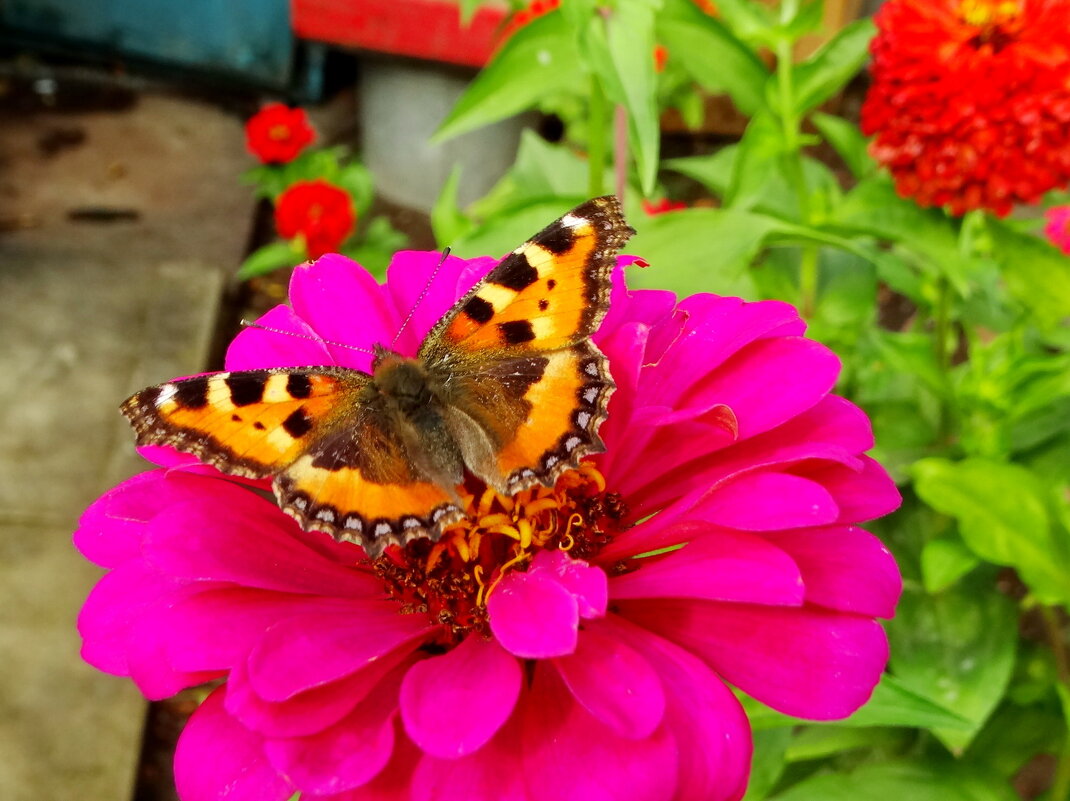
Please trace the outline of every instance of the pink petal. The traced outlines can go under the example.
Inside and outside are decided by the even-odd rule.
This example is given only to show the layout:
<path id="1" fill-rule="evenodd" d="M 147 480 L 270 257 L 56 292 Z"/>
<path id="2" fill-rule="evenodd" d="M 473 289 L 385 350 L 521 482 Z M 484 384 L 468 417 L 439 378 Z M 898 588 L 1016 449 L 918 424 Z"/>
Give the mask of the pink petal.
<path id="1" fill-rule="evenodd" d="M 268 737 L 285 738 L 311 735 L 338 722 L 369 694 L 376 691 L 383 678 L 405 661 L 412 659 L 412 650 L 403 646 L 395 651 L 340 679 L 297 694 L 282 702 L 267 701 L 256 694 L 248 677 L 246 662 L 238 662 L 230 672 L 227 683 L 226 710 L 247 727 Z"/>
<path id="2" fill-rule="evenodd" d="M 257 325 L 278 330 L 272 331 L 250 327 L 243 328 L 228 347 L 225 360 L 225 368 L 229 371 L 240 371 L 278 367 L 315 366 L 332 365 L 333 360 L 327 348 L 313 329 L 287 306 L 279 305 L 270 310 L 255 321 Z M 292 336 L 277 331 L 289 332 L 296 335 Z"/>
<path id="3" fill-rule="evenodd" d="M 547 662 L 537 662 L 532 686 L 523 703 L 521 749 L 528 792 L 532 801 L 561 801 L 566 798 L 587 801 L 669 801 L 675 798 L 678 754 L 675 739 L 664 725 L 648 738 L 633 740 L 622 738 L 590 714 L 572 698 L 555 670 Z"/>
<path id="4" fill-rule="evenodd" d="M 171 602 L 162 621 L 168 633 L 169 645 L 169 661 L 182 670 L 227 669 L 244 660 L 268 628 L 283 619 L 298 614 L 315 614 L 321 612 L 341 612 L 358 613 L 363 607 L 346 598 L 322 597 L 281 593 L 245 588 L 227 587 L 196 592 Z"/>
<path id="5" fill-rule="evenodd" d="M 200 501 L 171 505 L 152 520 L 145 546 L 146 557 L 163 572 L 192 580 L 230 582 L 246 586 L 285 592 L 334 595 L 353 598 L 382 597 L 381 586 L 370 574 L 329 560 L 306 546 L 296 534 L 296 524 L 280 513 L 273 504 L 248 492 L 243 492 L 241 497 L 234 496 L 229 509 Z"/>
<path id="6" fill-rule="evenodd" d="M 789 554 L 801 570 L 807 602 L 841 611 L 887 618 L 893 617 L 902 588 L 902 580 L 892 554 L 875 536 L 859 528 L 847 526 L 830 527 L 766 533 L 765 537 Z"/>
<path id="7" fill-rule="evenodd" d="M 284 701 L 299 693 L 344 677 L 361 669 L 404 644 L 422 639 L 435 630 L 423 615 L 400 614 L 398 605 L 391 601 L 355 601 L 347 611 L 295 615 L 276 624 L 266 631 L 249 656 L 249 678 L 254 691 L 267 701 Z"/>
<path id="8" fill-rule="evenodd" d="M 665 640 L 616 616 L 612 616 L 605 623 L 613 628 L 614 634 L 645 655 L 660 678 L 666 694 L 666 725 L 674 733 L 679 753 L 679 783 L 676 798 L 700 801 L 737 801 L 746 793 L 752 750 L 752 741 L 749 722 L 735 696 L 712 671 L 695 656 Z"/>
<path id="9" fill-rule="evenodd" d="M 562 551 L 540 551 L 533 560 L 528 574 L 547 574 L 567 589 L 576 598 L 580 617 L 587 619 L 605 616 L 608 599 L 607 577 L 604 571 L 596 567 L 590 567 L 586 561 L 574 559 Z"/>
<path id="10" fill-rule="evenodd" d="M 263 753 L 262 740 L 229 717 L 223 708 L 223 688 L 210 694 L 187 723 L 178 742 L 174 764 L 176 788 L 182 801 L 287 801 L 295 789 L 270 766 Z"/>
<path id="11" fill-rule="evenodd" d="M 168 506 L 190 500 L 203 499 L 226 505 L 244 491 L 225 481 L 216 481 L 183 473 L 160 470 L 150 470 L 133 476 L 102 495 L 88 507 L 81 517 L 78 530 L 74 533 L 74 545 L 89 559 L 102 566 L 114 567 L 130 559 L 141 556 L 141 544 L 146 532 L 145 524 Z"/>
<path id="12" fill-rule="evenodd" d="M 444 654 L 417 663 L 408 670 L 401 687 L 401 716 L 407 733 L 422 750 L 432 756 L 451 759 L 464 756 L 478 750 L 491 739 L 512 713 L 521 689 L 521 669 L 515 657 L 505 652 L 497 642 L 471 634 L 461 644 Z"/>
<path id="13" fill-rule="evenodd" d="M 385 767 L 371 780 L 362 786 L 335 794 L 318 795 L 311 797 L 306 796 L 307 801 L 409 801 L 414 785 L 413 773 L 421 757 L 419 749 L 406 738 L 395 721 L 395 743 L 392 757 Z"/>
<path id="14" fill-rule="evenodd" d="M 594 623 L 586 626 L 580 637 L 576 653 L 552 660 L 573 697 L 592 715 L 622 737 L 633 740 L 649 737 L 662 721 L 665 705 L 663 690 L 657 674 L 642 656 L 613 635 L 613 629 Z"/>
<path id="15" fill-rule="evenodd" d="M 153 604 L 153 592 L 159 587 L 160 575 L 137 562 L 116 569 L 104 575 L 91 591 L 78 615 L 77 628 L 83 639 L 81 655 L 86 662 L 103 671 L 115 675 L 128 676 L 127 639 L 134 620 Z"/>
<path id="16" fill-rule="evenodd" d="M 635 560 L 631 564 L 638 568 L 615 578 L 609 583 L 613 599 L 673 597 L 800 606 L 804 597 L 803 581 L 798 567 L 784 551 L 760 537 L 740 532 L 710 530 L 684 547 L 661 557 Z"/>
<path id="17" fill-rule="evenodd" d="M 745 347 L 715 371 L 709 373 L 686 397 L 688 405 L 725 404 L 734 411 L 739 423 L 739 438 L 744 439 L 772 429 L 816 405 L 832 388 L 839 374 L 840 364 L 838 358 L 824 346 L 814 341 L 795 337 L 782 337 L 755 342 Z M 694 371 L 694 364 L 707 364 L 701 358 L 688 369 Z"/>
<path id="18" fill-rule="evenodd" d="M 711 491 L 707 500 L 690 513 L 719 526 L 752 531 L 762 531 L 828 524 L 836 521 L 841 513 L 832 497 L 821 484 L 794 475 L 778 473 L 752 473 Z"/>
<path id="19" fill-rule="evenodd" d="M 657 600 L 620 602 L 622 615 L 697 654 L 725 679 L 762 702 L 786 714 L 817 720 L 838 719 L 850 714 L 867 701 L 887 661 L 888 649 L 884 630 L 872 619 L 814 608 L 793 608 L 728 604 L 707 601 Z"/>
<path id="20" fill-rule="evenodd" d="M 490 629 L 503 648 L 516 656 L 524 658 L 546 658 L 571 653 L 576 647 L 579 618 L 578 603 L 574 595 L 559 582 L 546 574 L 512 572 L 505 576 L 489 596 L 487 606 Z"/>
<path id="21" fill-rule="evenodd" d="M 387 271 L 386 288 L 395 307 L 403 318 L 412 315 L 393 349 L 406 355 L 415 356 L 421 341 L 431 329 L 472 286 L 498 263 L 498 259 L 483 257 L 468 260 L 449 255 L 443 260 L 441 253 L 424 251 L 398 251 L 393 257 Z"/>
<path id="22" fill-rule="evenodd" d="M 858 471 L 835 465 L 806 471 L 807 477 L 823 484 L 835 499 L 840 511 L 838 522 L 846 523 L 861 522 L 874 519 L 890 513 L 900 506 L 902 498 L 894 482 L 881 465 L 869 457 L 862 457 L 862 469 Z"/>
<path id="23" fill-rule="evenodd" d="M 371 370 L 371 347 L 376 344 L 389 345 L 401 322 L 398 314 L 375 279 L 352 260 L 337 254 L 327 254 L 314 262 L 298 266 L 292 274 L 289 295 L 293 310 L 323 339 L 369 349 L 365 352 L 332 345 L 327 346 L 333 363 L 365 371 Z"/>
<path id="24" fill-rule="evenodd" d="M 411 801 L 529 801 L 524 786 L 523 768 L 520 761 L 521 747 L 517 747 L 522 741 L 518 716 L 514 715 L 490 742 L 471 755 L 456 759 L 442 759 L 425 755 L 420 761 L 412 778 Z"/>
<path id="25" fill-rule="evenodd" d="M 398 704 L 397 690 L 402 670 L 396 669 L 393 676 L 383 681 L 356 706 L 353 711 L 337 723 L 309 736 L 290 738 L 268 738 L 265 743 L 265 752 L 272 765 L 304 793 L 317 794 L 336 793 L 366 784 L 384 768 L 392 755 L 395 739 L 394 719 Z"/>

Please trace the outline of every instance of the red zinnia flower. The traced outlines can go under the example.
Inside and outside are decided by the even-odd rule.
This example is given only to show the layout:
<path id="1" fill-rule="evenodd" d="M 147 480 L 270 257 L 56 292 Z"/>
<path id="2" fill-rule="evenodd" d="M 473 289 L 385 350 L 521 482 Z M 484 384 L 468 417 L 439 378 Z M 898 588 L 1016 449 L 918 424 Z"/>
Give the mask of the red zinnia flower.
<path id="1" fill-rule="evenodd" d="M 649 216 L 654 216 L 673 211 L 686 209 L 688 206 L 685 202 L 679 201 L 674 201 L 667 198 L 663 198 L 660 200 L 654 201 L 643 199 L 642 204 L 643 211 Z"/>
<path id="2" fill-rule="evenodd" d="M 945 206 L 956 215 L 980 207 L 1005 216 L 1015 202 L 1034 203 L 1043 193 L 1070 182 L 1070 2 L 1066 0 L 890 0 L 875 17 L 880 32 L 873 43 L 873 84 L 862 111 L 862 131 L 876 137 L 871 146 L 873 156 L 892 171 L 900 196 L 913 197 L 921 206 Z"/>
<path id="3" fill-rule="evenodd" d="M 297 182 L 285 190 L 276 201 L 275 220 L 278 233 L 289 240 L 300 235 L 304 237 L 308 257 L 313 260 L 329 252 L 335 252 L 352 232 L 356 222 L 356 215 L 351 198 L 345 191 L 323 180 Z"/>
<path id="4" fill-rule="evenodd" d="M 315 139 L 315 133 L 304 110 L 299 108 L 290 108 L 280 103 L 273 103 L 265 106 L 255 115 L 248 120 L 245 127 L 247 149 L 264 164 L 280 164 L 290 162 L 309 144 Z"/>

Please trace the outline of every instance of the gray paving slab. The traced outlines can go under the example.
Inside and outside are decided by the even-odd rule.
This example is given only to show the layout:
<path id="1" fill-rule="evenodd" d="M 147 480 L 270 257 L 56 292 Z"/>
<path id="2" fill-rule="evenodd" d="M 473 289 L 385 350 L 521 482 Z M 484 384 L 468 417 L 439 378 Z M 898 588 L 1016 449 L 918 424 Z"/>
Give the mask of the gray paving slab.
<path id="1" fill-rule="evenodd" d="M 129 681 L 102 675 L 81 662 L 75 620 L 82 601 L 101 573 L 73 550 L 70 537 L 80 511 L 102 491 L 145 465 L 134 455 L 131 433 L 116 408 L 124 397 L 144 385 L 205 368 L 224 284 L 241 258 L 252 217 L 253 202 L 236 177 L 249 164 L 242 152 L 241 121 L 210 107 L 177 99 L 148 97 L 127 113 L 66 116 L 59 122 L 85 128 L 86 147 L 44 159 L 33 143 L 57 118 L 0 119 L 0 219 L 24 214 L 31 227 L 0 233 L 0 485 L 0 763 L 0 797 L 7 801 L 58 799 L 127 801 L 132 795 L 146 705 Z M 68 209 L 89 205 L 137 208 L 139 217 L 131 222 L 87 227 L 70 221 Z"/>

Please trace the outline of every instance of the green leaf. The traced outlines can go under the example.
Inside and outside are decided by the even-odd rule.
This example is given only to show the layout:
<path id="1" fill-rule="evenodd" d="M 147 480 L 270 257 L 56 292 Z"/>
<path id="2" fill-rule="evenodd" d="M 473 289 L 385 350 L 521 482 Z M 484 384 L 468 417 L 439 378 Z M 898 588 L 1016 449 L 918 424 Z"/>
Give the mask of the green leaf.
<path id="1" fill-rule="evenodd" d="M 902 726 L 929 729 L 956 730 L 965 731 L 971 728 L 970 722 L 954 712 L 905 686 L 896 676 L 885 673 L 869 701 L 850 717 L 837 723 L 841 725 L 865 727 L 878 726 Z"/>
<path id="2" fill-rule="evenodd" d="M 731 180 L 739 145 L 728 145 L 709 155 L 675 158 L 663 161 L 663 167 L 687 176 L 700 183 L 716 197 L 723 197 L 727 191 Z"/>
<path id="3" fill-rule="evenodd" d="M 774 116 L 767 112 L 760 112 L 751 119 L 737 149 L 730 182 L 724 197 L 724 205 L 740 210 L 748 210 L 760 204 L 767 194 L 769 185 L 776 180 L 781 171 L 779 158 L 783 151 L 782 133 Z"/>
<path id="4" fill-rule="evenodd" d="M 885 673 L 867 703 L 849 717 L 826 724 L 844 727 L 912 727 L 928 729 L 969 730 L 972 724 L 957 714 L 906 687 L 893 675 Z M 737 691 L 737 695 L 755 731 L 792 727 L 813 722 L 782 714 Z"/>
<path id="5" fill-rule="evenodd" d="M 1017 231 L 1004 221 L 988 218 L 988 229 L 992 239 L 994 259 L 999 263 L 1002 274 L 1012 295 L 1035 314 L 1043 326 L 1054 327 L 1070 316 L 1070 259 L 1049 243 L 1035 236 Z"/>
<path id="6" fill-rule="evenodd" d="M 824 14 L 824 0 L 804 0 L 799 5 L 795 14 L 786 24 L 777 27 L 777 33 L 793 41 L 808 33 L 818 31 L 822 26 Z"/>
<path id="7" fill-rule="evenodd" d="M 1057 539 L 1048 512 L 1049 492 L 1034 474 L 1024 467 L 982 458 L 970 458 L 957 462 L 936 458 L 919 461 L 914 468 L 915 488 L 919 496 L 932 507 L 956 518 L 963 541 L 978 556 L 996 564 L 1014 567 L 1036 596 L 1044 603 L 1062 603 L 1070 600 L 1070 545 L 1061 531 L 1062 539 Z"/>
<path id="8" fill-rule="evenodd" d="M 268 273 L 280 268 L 293 266 L 305 260 L 305 254 L 295 240 L 281 242 L 274 242 L 263 246 L 252 252 L 244 261 L 240 267 L 237 274 L 238 280 L 245 280 Z"/>
<path id="9" fill-rule="evenodd" d="M 784 770 L 786 749 L 792 738 L 791 728 L 776 728 L 753 732 L 753 753 L 749 780 L 743 801 L 762 801 L 774 787 Z"/>
<path id="10" fill-rule="evenodd" d="M 840 117 L 819 112 L 811 114 L 810 120 L 829 144 L 836 150 L 854 177 L 863 178 L 873 173 L 877 166 L 868 153 L 868 140 L 856 125 Z"/>
<path id="11" fill-rule="evenodd" d="M 430 220 L 436 243 L 444 248 L 472 229 L 473 223 L 460 209 L 457 197 L 461 171 L 460 165 L 455 165 L 443 186 L 430 213 Z"/>
<path id="12" fill-rule="evenodd" d="M 924 587 L 928 593 L 937 593 L 949 587 L 976 567 L 980 562 L 977 556 L 956 539 L 937 539 L 926 543 L 923 548 L 921 556 L 921 564 Z"/>
<path id="13" fill-rule="evenodd" d="M 958 232 L 954 223 L 941 211 L 934 209 L 922 209 L 912 202 L 901 198 L 897 195 L 890 180 L 885 175 L 876 175 L 858 183 L 832 212 L 829 222 L 847 232 L 867 234 L 898 245 L 908 251 L 922 256 L 929 271 L 946 275 L 960 293 L 967 294 L 970 288 L 965 276 L 968 270 L 959 249 Z"/>
<path id="14" fill-rule="evenodd" d="M 516 160 L 504 177 L 482 198 L 469 206 L 468 210 L 473 217 L 485 219 L 510 212 L 518 206 L 555 196 L 572 198 L 585 196 L 587 191 L 587 163 L 567 146 L 548 143 L 533 131 L 526 130 L 522 133 Z M 559 213 L 547 219 L 556 219 Z"/>
<path id="15" fill-rule="evenodd" d="M 1002 777 L 1013 777 L 1022 767 L 1039 753 L 1055 751 L 1054 745 L 1066 734 L 1066 724 L 1058 710 L 1051 705 L 1022 707 L 1006 701 L 993 715 L 962 758 L 973 764 L 984 765 Z"/>
<path id="16" fill-rule="evenodd" d="M 651 264 L 648 268 L 631 272 L 631 282 L 637 286 L 667 288 L 684 295 L 707 290 L 731 295 L 738 289 L 748 267 L 762 247 L 764 240 L 781 227 L 781 223 L 773 218 L 730 209 L 703 209 L 685 210 L 634 220 L 633 224 L 638 232 L 627 248 L 628 252 L 640 255 Z"/>
<path id="17" fill-rule="evenodd" d="M 593 25 L 605 27 L 608 60 L 595 65 L 610 98 L 627 109 L 630 135 L 629 150 L 634 156 L 643 193 L 647 195 L 653 192 L 658 167 L 660 136 L 656 73 L 652 55 L 655 43 L 654 25 L 656 0 L 630 0 L 617 8 L 607 19 L 596 13 L 592 19 Z"/>
<path id="18" fill-rule="evenodd" d="M 835 725 L 816 725 L 803 728 L 793 739 L 785 754 L 787 762 L 796 762 L 822 759 L 845 752 L 866 749 L 887 748 L 902 739 L 901 733 L 885 728 L 848 727 Z"/>
<path id="19" fill-rule="evenodd" d="M 715 5 L 718 12 L 736 35 L 745 40 L 761 40 L 767 37 L 767 32 L 773 28 L 775 21 L 769 9 L 751 0 L 716 0 Z"/>
<path id="20" fill-rule="evenodd" d="M 996 781 L 988 774 L 977 769 L 973 770 L 950 761 L 919 761 L 895 762 L 864 765 L 851 773 L 817 774 L 774 796 L 775 801 L 887 801 L 891 799 L 903 799 L 907 801 L 1018 801 L 1018 796 L 1007 783 Z"/>
<path id="21" fill-rule="evenodd" d="M 1017 609 L 1010 600 L 993 590 L 993 572 L 978 570 L 938 596 L 929 596 L 915 589 L 905 589 L 895 617 L 887 626 L 891 648 L 891 670 L 903 687 L 943 708 L 954 712 L 970 724 L 968 729 L 932 728 L 933 733 L 953 752 L 961 752 L 984 723 L 1004 694 L 1013 669 L 1017 642 Z"/>
<path id="22" fill-rule="evenodd" d="M 536 105 L 545 98 L 586 85 L 582 77 L 585 73 L 579 58 L 570 27 L 560 13 L 551 12 L 533 20 L 511 36 L 489 63 L 475 78 L 442 123 L 431 141 L 438 142 L 513 115 Z"/>
<path id="23" fill-rule="evenodd" d="M 374 182 L 370 170 L 359 162 L 350 162 L 340 169 L 335 179 L 334 183 L 349 193 L 352 199 L 359 219 L 367 215 L 370 210 L 374 197 Z"/>
<path id="24" fill-rule="evenodd" d="M 877 329 L 873 331 L 872 341 L 877 345 L 878 351 L 884 362 L 895 371 L 909 374 L 919 379 L 928 390 L 939 397 L 945 397 L 948 392 L 947 380 L 936 359 L 931 338 L 927 334 L 891 332 Z"/>
<path id="25" fill-rule="evenodd" d="M 722 22 L 704 13 L 690 0 L 667 0 L 663 9 L 657 16 L 656 29 L 657 39 L 669 50 L 673 62 L 689 73 L 700 86 L 714 93 L 727 92 L 738 109 L 745 114 L 752 115 L 765 106 L 764 88 L 770 74 L 768 69 L 753 50 L 736 38 Z M 741 8 L 740 17 L 756 7 L 746 0 L 722 3 L 721 9 L 727 19 Z M 760 20 L 754 28 L 762 28 L 766 23 Z"/>
<path id="26" fill-rule="evenodd" d="M 840 30 L 836 35 L 804 62 L 796 67 L 794 74 L 796 83 L 794 112 L 800 116 L 840 91 L 853 76 L 860 70 L 868 55 L 868 46 L 876 31 L 875 25 L 868 18 L 851 23 Z"/>

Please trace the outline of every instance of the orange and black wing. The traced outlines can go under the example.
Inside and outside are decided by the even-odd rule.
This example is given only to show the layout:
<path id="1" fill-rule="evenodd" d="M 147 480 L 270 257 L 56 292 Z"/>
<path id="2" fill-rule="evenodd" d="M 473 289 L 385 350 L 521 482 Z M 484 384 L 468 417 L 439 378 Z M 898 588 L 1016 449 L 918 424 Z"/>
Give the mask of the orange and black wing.
<path id="1" fill-rule="evenodd" d="M 306 529 L 323 531 L 359 543 L 376 555 L 386 545 L 431 532 L 460 515 L 448 491 L 424 479 L 387 421 L 369 401 L 371 377 L 357 370 L 326 368 L 291 368 L 213 374 L 178 380 L 146 389 L 129 398 L 121 407 L 135 429 L 139 445 L 167 445 L 191 454 L 225 473 L 252 478 L 274 477 L 273 486 L 280 506 Z"/>
<path id="2" fill-rule="evenodd" d="M 512 493 L 539 482 L 551 486 L 566 468 L 577 465 L 584 456 L 605 450 L 597 434 L 613 387 L 605 357 L 589 339 L 607 312 L 611 277 L 618 251 L 632 233 L 614 196 L 591 199 L 554 222 L 510 254 L 449 311 L 424 340 L 420 353 L 428 368 L 447 387 L 447 402 L 470 415 L 487 433 L 495 447 L 498 475 L 480 477 Z"/>

